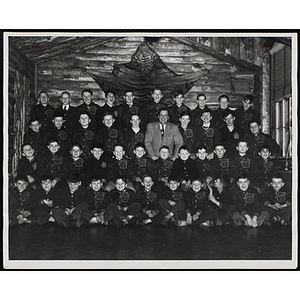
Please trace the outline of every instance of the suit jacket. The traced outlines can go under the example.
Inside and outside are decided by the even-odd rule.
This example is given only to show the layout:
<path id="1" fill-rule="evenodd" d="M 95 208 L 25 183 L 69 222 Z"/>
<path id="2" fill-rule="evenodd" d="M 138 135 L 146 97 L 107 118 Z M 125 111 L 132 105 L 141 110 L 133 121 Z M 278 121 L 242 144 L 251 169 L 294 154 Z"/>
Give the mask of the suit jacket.
<path id="1" fill-rule="evenodd" d="M 163 137 L 162 138 L 160 127 L 160 123 L 158 122 L 148 123 L 146 132 L 145 141 L 146 150 L 150 157 L 156 156 L 159 157 L 159 148 L 164 145 L 168 146 L 170 149 L 170 158 L 176 158 L 178 154 L 178 150 L 181 145 L 183 145 L 183 139 L 178 127 L 174 124 L 168 122 L 166 125 Z"/>

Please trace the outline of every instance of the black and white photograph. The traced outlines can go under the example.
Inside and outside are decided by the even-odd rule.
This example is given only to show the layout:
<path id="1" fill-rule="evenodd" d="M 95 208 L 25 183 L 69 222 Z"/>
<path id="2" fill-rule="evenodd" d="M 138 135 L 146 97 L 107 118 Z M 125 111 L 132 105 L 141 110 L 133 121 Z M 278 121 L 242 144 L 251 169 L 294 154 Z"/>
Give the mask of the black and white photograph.
<path id="1" fill-rule="evenodd" d="M 295 269 L 298 265 L 298 156 L 297 33 L 292 31 L 254 31 L 165 31 L 27 30 L 3 31 L 3 268 L 8 269 L 187 270 L 240 269 Z"/>

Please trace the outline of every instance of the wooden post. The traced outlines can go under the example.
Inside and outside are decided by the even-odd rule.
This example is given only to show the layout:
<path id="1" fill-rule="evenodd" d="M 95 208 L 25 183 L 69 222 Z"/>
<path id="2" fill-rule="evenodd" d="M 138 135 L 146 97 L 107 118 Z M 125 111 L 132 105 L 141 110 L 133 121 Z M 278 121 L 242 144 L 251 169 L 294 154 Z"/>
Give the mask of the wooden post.
<path id="1" fill-rule="evenodd" d="M 262 68 L 262 83 L 261 104 L 261 116 L 262 129 L 263 133 L 270 134 L 270 81 L 270 53 L 267 51 L 263 51 Z"/>

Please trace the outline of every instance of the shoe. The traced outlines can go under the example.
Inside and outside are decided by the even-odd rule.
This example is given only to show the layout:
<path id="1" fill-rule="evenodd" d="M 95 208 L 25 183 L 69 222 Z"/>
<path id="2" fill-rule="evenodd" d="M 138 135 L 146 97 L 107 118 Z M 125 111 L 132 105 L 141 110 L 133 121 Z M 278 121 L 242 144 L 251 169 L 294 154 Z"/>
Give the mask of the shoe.
<path id="1" fill-rule="evenodd" d="M 168 226 L 168 224 L 169 220 L 167 219 L 163 219 L 160 223 L 161 225 Z"/>
<path id="2" fill-rule="evenodd" d="M 183 220 L 178 220 L 176 224 L 177 227 L 186 227 L 187 226 L 187 222 Z"/>
<path id="3" fill-rule="evenodd" d="M 55 220 L 51 215 L 50 218 L 47 220 L 50 222 L 55 222 Z"/>
<path id="4" fill-rule="evenodd" d="M 216 219 L 215 224 L 215 226 L 222 226 L 222 221 L 218 219 Z"/>
<path id="5" fill-rule="evenodd" d="M 123 224 L 122 220 L 120 219 L 115 219 L 113 222 L 113 226 L 116 226 L 114 227 L 120 228 Z"/>
<path id="6" fill-rule="evenodd" d="M 29 220 L 28 219 L 24 217 L 24 222 L 28 224 L 31 224 L 32 222 L 33 221 Z"/>
<path id="7" fill-rule="evenodd" d="M 146 219 L 148 220 L 144 220 L 143 222 L 145 225 L 153 223 L 152 222 L 152 220 L 150 219 Z"/>
<path id="8" fill-rule="evenodd" d="M 78 228 L 80 228 L 82 224 L 82 221 L 79 219 L 78 218 L 75 222 L 75 226 Z"/>
<path id="9" fill-rule="evenodd" d="M 265 220 L 264 219 L 263 225 L 267 226 L 268 227 L 272 227 L 273 225 L 273 223 L 269 221 Z"/>

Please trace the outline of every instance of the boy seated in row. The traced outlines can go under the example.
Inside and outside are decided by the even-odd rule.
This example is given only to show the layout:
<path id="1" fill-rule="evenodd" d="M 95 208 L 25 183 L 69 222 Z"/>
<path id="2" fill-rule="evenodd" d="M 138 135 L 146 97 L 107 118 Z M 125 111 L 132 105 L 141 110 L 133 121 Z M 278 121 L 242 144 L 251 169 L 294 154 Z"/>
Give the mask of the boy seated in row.
<path id="1" fill-rule="evenodd" d="M 290 188 L 286 187 L 282 174 L 272 174 L 270 185 L 260 196 L 264 209 L 268 212 L 269 218 L 265 221 L 266 225 L 270 226 L 277 222 L 285 226 L 291 225 L 291 192 Z"/>

